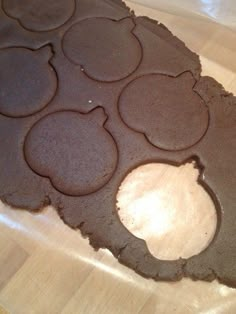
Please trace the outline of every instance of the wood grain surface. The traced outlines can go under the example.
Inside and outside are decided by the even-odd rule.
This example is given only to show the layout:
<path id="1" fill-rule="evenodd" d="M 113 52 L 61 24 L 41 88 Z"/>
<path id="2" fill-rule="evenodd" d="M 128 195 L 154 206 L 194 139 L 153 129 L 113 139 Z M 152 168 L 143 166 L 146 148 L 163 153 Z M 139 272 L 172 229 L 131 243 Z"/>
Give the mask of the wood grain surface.
<path id="1" fill-rule="evenodd" d="M 144 279 L 125 267 L 119 264 L 107 250 L 96 252 L 89 246 L 88 240 L 82 238 L 79 232 L 74 231 L 65 226 L 53 209 L 49 207 L 39 214 L 33 215 L 25 211 L 13 210 L 0 202 L 0 313 L 23 314 L 54 314 L 101 313 L 114 314 L 118 313 L 167 314 L 177 313 L 182 314 L 194 313 L 203 314 L 211 313 L 236 314 L 236 289 L 231 289 L 215 282 L 211 283 L 196 282 L 186 279 L 176 283 L 162 283 Z M 236 94 L 236 33 L 219 25 L 196 19 L 171 15 L 127 2 L 139 15 L 149 15 L 165 24 L 193 50 L 200 54 L 203 68 L 203 74 L 212 76 L 224 85 L 226 89 Z M 171 180 L 176 200 L 181 197 L 181 191 L 182 187 L 177 176 L 172 175 Z M 199 196 L 196 192 L 190 199 L 195 205 L 199 204 Z M 161 169 L 159 175 L 160 183 L 168 179 Z M 198 229 L 207 221 L 203 211 L 202 220 L 198 221 Z M 179 246 L 177 254 L 184 255 L 184 247 Z M 190 177 L 192 173 L 191 166 L 185 175 Z M 176 201 L 176 210 L 181 210 L 180 203 Z M 207 223 L 211 224 L 213 218 L 209 215 Z M 167 241 L 172 241 L 173 233 Z M 181 237 L 181 233 L 174 236 Z"/>

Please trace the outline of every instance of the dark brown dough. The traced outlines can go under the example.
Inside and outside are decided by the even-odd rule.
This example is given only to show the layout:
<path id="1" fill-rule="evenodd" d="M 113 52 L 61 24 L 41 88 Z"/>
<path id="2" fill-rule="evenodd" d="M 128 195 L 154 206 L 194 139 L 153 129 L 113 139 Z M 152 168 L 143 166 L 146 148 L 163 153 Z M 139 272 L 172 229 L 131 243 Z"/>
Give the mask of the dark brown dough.
<path id="1" fill-rule="evenodd" d="M 173 35 L 163 24 L 159 23 L 158 22 L 147 17 L 138 17 L 135 19 L 136 23 L 136 24 L 140 24 L 146 27 L 147 29 L 163 39 L 170 44 L 178 49 L 179 49 L 183 52 L 182 53 L 189 57 L 198 64 L 199 64 L 199 68 L 201 66 L 199 56 L 188 49 L 184 43 L 178 38 Z"/>
<path id="2" fill-rule="evenodd" d="M 143 133 L 154 146 L 171 151 L 186 149 L 197 143 L 205 134 L 208 128 L 209 118 L 208 108 L 198 94 L 192 90 L 195 83 L 195 81 L 189 72 L 186 72 L 175 78 L 163 75 L 149 75 L 143 76 L 133 81 L 123 90 L 119 100 L 119 108 L 122 119 L 131 129 Z"/>
<path id="3" fill-rule="evenodd" d="M 130 19 L 125 19 L 118 22 L 103 18 L 96 18 L 92 19 L 88 19 L 72 26 L 65 35 L 63 41 L 63 50 L 68 59 L 75 63 L 75 64 L 82 65 L 84 70 L 87 75 L 96 80 L 105 81 L 116 81 L 124 78 L 128 76 L 137 69 L 141 61 L 142 53 L 141 45 L 137 39 L 132 33 L 132 31 L 135 27 L 134 22 Z"/>
<path id="4" fill-rule="evenodd" d="M 20 22 L 23 27 L 32 31 L 48 31 L 56 28 L 63 25 L 68 19 L 72 16 L 75 9 L 75 0 L 46 0 L 48 1 L 42 0 L 2 0 L 2 4 L 3 8 L 8 15 L 16 19 Z"/>
<path id="5" fill-rule="evenodd" d="M 34 51 L 24 48 L 8 48 L 0 51 L 0 87 L 1 91 L 0 96 L 0 113 L 12 117 L 21 117 L 33 114 L 43 109 L 52 99 L 56 93 L 57 85 L 57 78 L 54 69 L 48 64 L 49 60 L 52 56 L 52 53 L 49 47 L 44 47 L 39 50 Z"/>
<path id="6" fill-rule="evenodd" d="M 236 98 L 228 93 L 214 79 L 200 76 L 201 68 L 198 56 L 190 51 L 180 40 L 172 35 L 163 25 L 144 17 L 136 18 L 121 0 L 90 0 L 47 2 L 48 15 L 34 21 L 34 10 L 42 1 L 33 0 L 32 11 L 12 0 L 4 0 L 0 15 L 0 62 L 1 66 L 0 83 L 0 197 L 2 201 L 15 207 L 36 211 L 48 204 L 52 204 L 66 224 L 75 229 L 79 228 L 84 236 L 88 236 L 94 249 L 108 248 L 120 262 L 146 277 L 158 280 L 178 280 L 185 276 L 195 279 L 208 280 L 216 279 L 230 286 L 236 287 L 236 216 L 236 162 Z M 141 164 L 158 161 L 179 165 L 194 158 L 201 170 L 199 181 L 209 193 L 217 207 L 218 227 L 215 237 L 210 245 L 204 252 L 187 260 L 163 261 L 154 258 L 148 250 L 146 243 L 132 235 L 122 224 L 117 214 L 116 196 L 120 183 L 129 172 Z M 22 66 L 21 70 L 12 75 L 11 61 Z M 59 7 L 58 11 L 51 10 L 54 5 Z M 98 40 L 93 47 L 93 40 Z"/>
<path id="7" fill-rule="evenodd" d="M 117 148 L 110 134 L 103 128 L 106 118 L 103 109 L 96 109 L 87 114 L 81 114 L 75 111 L 62 111 L 50 114 L 44 117 L 33 126 L 26 138 L 25 142 L 24 151 L 26 160 L 31 168 L 37 173 L 43 176 L 50 178 L 52 185 L 61 192 L 67 195 L 77 196 L 90 194 L 102 188 L 110 179 L 117 165 Z"/>

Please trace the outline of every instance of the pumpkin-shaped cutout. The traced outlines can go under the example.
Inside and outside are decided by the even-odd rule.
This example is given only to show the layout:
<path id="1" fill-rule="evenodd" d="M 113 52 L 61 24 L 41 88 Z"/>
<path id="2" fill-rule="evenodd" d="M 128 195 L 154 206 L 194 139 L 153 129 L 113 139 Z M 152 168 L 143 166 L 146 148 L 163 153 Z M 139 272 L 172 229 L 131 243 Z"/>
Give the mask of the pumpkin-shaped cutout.
<path id="1" fill-rule="evenodd" d="M 23 117 L 31 115 L 41 110 L 46 106 L 47 106 L 54 96 L 57 88 L 57 77 L 53 68 L 49 63 L 50 58 L 53 56 L 49 46 L 46 46 L 38 50 L 34 51 L 24 48 L 8 48 L 0 51 L 0 86 L 1 90 L 0 95 L 0 113 L 12 117 Z"/>

